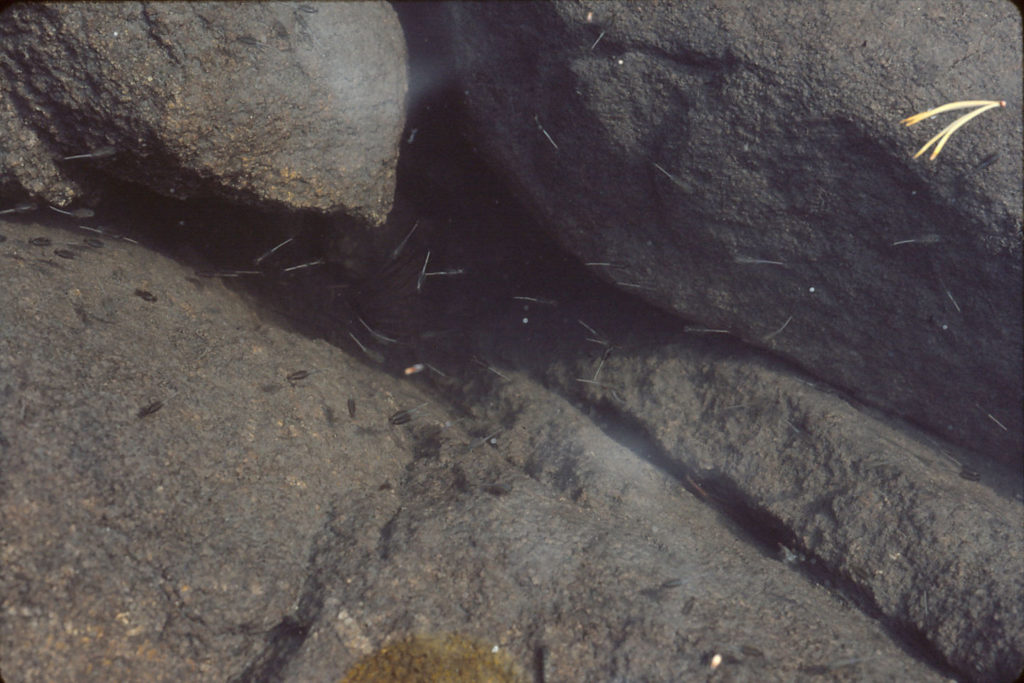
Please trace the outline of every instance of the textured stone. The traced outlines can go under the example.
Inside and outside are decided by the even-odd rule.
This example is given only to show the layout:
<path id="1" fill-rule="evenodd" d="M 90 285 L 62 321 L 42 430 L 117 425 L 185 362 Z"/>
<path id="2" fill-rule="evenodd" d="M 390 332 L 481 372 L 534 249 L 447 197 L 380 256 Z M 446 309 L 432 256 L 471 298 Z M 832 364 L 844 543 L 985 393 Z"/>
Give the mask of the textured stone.
<path id="1" fill-rule="evenodd" d="M 512 383 L 461 407 L 366 366 L 324 342 L 303 338 L 256 314 L 239 296 L 141 247 L 117 241 L 86 248 L 79 234 L 29 221 L 0 224 L 0 268 L 8 293 L 0 312 L 0 638 L 5 681 L 160 680 L 262 680 L 337 681 L 365 655 L 408 636 L 449 634 L 497 647 L 524 672 L 542 669 L 551 681 L 706 676 L 715 653 L 734 680 L 789 680 L 803 673 L 840 669 L 870 679 L 941 680 L 939 675 L 901 650 L 876 623 L 731 531 L 729 525 L 670 476 L 601 433 L 581 411 L 507 367 Z M 388 415 L 429 401 L 408 424 L 389 424 Z M 463 385 L 481 369 L 466 362 L 449 381 Z M 75 259 L 52 258 L 53 244 L 67 244 Z M 503 424 L 492 445 L 478 437 Z M 286 378 L 300 368 L 312 373 L 294 382 Z M 52 240 L 49 248 L 28 243 L 40 236 Z M 358 402 L 354 417 L 343 407 L 351 397 Z"/>
<path id="2" fill-rule="evenodd" d="M 345 213 L 374 225 L 383 222 L 392 204 L 398 141 L 404 124 L 406 73 L 404 42 L 395 14 L 386 3 L 122 3 L 24 4 L 0 15 L 0 127 L 28 131 L 4 144 L 6 151 L 0 171 L 18 178 L 23 191 L 63 206 L 83 193 L 82 187 L 97 171 L 178 197 L 213 194 L 264 205 Z M 117 150 L 112 158 L 59 161 L 63 158 L 109 146 Z"/>
<path id="3" fill-rule="evenodd" d="M 706 327 L 722 329 L 797 362 L 814 375 L 990 457 L 1018 467 L 1024 447 L 1022 372 L 1021 159 L 1020 15 L 1012 5 L 996 0 L 980 4 L 952 0 L 919 6 L 895 2 L 828 2 L 780 7 L 728 2 L 453 4 L 446 24 L 478 146 L 534 213 L 580 260 L 615 264 L 599 270 L 608 280 Z M 905 130 L 899 119 L 954 99 L 1003 98 L 1008 107 L 986 113 L 955 135 L 936 161 L 909 158 L 943 124 L 930 121 Z"/>

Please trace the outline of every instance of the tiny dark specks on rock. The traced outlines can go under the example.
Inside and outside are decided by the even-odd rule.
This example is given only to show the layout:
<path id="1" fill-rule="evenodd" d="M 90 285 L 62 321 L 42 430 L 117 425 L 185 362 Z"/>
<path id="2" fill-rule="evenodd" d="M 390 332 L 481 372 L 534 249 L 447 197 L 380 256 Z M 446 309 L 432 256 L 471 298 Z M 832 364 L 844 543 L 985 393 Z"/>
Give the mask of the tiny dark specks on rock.
<path id="1" fill-rule="evenodd" d="M 29 240 L 29 244 L 33 246 L 37 246 L 42 247 L 50 246 L 52 243 L 50 239 L 45 237 L 34 237 Z"/>
<path id="2" fill-rule="evenodd" d="M 747 645 L 741 645 L 740 650 L 742 654 L 748 657 L 764 658 L 764 653 L 759 649 L 753 646 Z"/>
<path id="3" fill-rule="evenodd" d="M 7 238 L 5 235 L 1 234 L 0 235 L 0 243 L 6 242 Z"/>
<path id="4" fill-rule="evenodd" d="M 137 417 L 141 419 L 152 415 L 160 410 L 164 406 L 163 401 L 156 400 L 138 410 Z"/>
<path id="5" fill-rule="evenodd" d="M 157 297 L 149 291 L 140 289 L 135 289 L 134 295 L 148 302 L 153 302 L 157 301 Z"/>
<path id="6" fill-rule="evenodd" d="M 55 249 L 54 254 L 61 258 L 70 260 L 75 258 L 75 254 L 71 251 L 66 249 Z"/>
<path id="7" fill-rule="evenodd" d="M 980 481 L 981 476 L 980 473 L 967 467 L 963 467 L 959 472 L 959 476 L 964 479 L 970 481 Z"/>
<path id="8" fill-rule="evenodd" d="M 264 384 L 260 386 L 262 392 L 270 394 L 278 392 L 283 386 L 276 384 Z"/>
<path id="9" fill-rule="evenodd" d="M 350 418 L 354 419 L 356 415 L 356 401 L 350 397 L 347 402 L 347 407 Z"/>
<path id="10" fill-rule="evenodd" d="M 88 246 L 94 248 L 101 248 L 105 245 L 101 240 L 94 238 L 86 238 L 82 241 Z"/>
<path id="11" fill-rule="evenodd" d="M 429 403 L 425 402 L 413 408 L 398 411 L 391 415 L 389 419 L 389 423 L 396 426 L 408 423 L 413 419 L 414 413 L 421 409 Z"/>
<path id="12" fill-rule="evenodd" d="M 401 410 L 391 415 L 389 419 L 389 423 L 397 426 L 405 424 L 411 421 L 412 417 L 411 413 L 406 410 Z"/>

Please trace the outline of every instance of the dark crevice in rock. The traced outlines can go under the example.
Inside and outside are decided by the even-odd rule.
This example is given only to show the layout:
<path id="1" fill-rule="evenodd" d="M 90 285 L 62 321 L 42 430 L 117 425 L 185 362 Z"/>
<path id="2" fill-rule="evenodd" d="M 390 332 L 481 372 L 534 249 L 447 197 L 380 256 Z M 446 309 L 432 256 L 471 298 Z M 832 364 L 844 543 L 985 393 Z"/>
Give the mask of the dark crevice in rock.
<path id="1" fill-rule="evenodd" d="M 685 488 L 721 514 L 735 535 L 758 547 L 766 556 L 784 561 L 814 584 L 822 586 L 847 599 L 863 612 L 879 622 L 896 642 L 909 654 L 926 662 L 945 675 L 955 677 L 958 672 L 915 625 L 885 615 L 868 591 L 854 580 L 838 572 L 814 556 L 812 549 L 804 547 L 782 520 L 756 505 L 735 482 L 722 476 L 704 475 L 681 464 L 667 453 L 642 422 L 612 401 L 598 401 L 590 404 L 595 423 L 611 438 L 638 456 L 674 477 Z"/>
<path id="2" fill-rule="evenodd" d="M 758 547 L 769 557 L 778 558 L 782 547 L 798 549 L 798 541 L 782 522 L 770 514 L 751 505 L 746 495 L 730 481 L 716 476 L 705 476 L 685 466 L 665 452 L 643 423 L 634 416 L 622 410 L 612 401 L 598 401 L 590 404 L 595 423 L 611 438 L 640 457 L 669 474 L 691 493 L 718 510 L 731 522 L 735 533 Z"/>
<path id="3" fill-rule="evenodd" d="M 265 644 L 262 650 L 242 672 L 232 679 L 233 683 L 269 683 L 286 680 L 285 670 L 291 660 L 300 649 L 317 621 L 323 608 L 325 588 L 315 571 L 317 560 L 315 553 L 309 565 L 313 570 L 307 576 L 295 610 L 292 614 L 284 616 L 279 623 L 267 632 L 264 638 Z"/>
<path id="4" fill-rule="evenodd" d="M 312 621 L 301 623 L 291 616 L 286 616 L 266 636 L 267 644 L 258 658 L 237 677 L 232 680 L 238 683 L 250 683 L 284 680 L 281 674 L 291 658 L 299 649 L 305 641 Z"/>

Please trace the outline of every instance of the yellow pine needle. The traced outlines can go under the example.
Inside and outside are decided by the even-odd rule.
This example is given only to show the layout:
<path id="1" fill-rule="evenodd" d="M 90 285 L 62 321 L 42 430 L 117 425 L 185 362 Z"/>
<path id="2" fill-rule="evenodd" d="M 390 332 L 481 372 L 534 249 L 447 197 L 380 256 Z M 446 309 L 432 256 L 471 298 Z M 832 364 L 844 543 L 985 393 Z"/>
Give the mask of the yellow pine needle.
<path id="1" fill-rule="evenodd" d="M 987 100 L 973 100 L 971 101 L 961 101 L 949 103 L 904 119 L 900 122 L 909 126 L 938 114 L 958 109 L 991 105 L 1005 106 L 1005 102 L 1001 101 Z"/>
<path id="2" fill-rule="evenodd" d="M 934 160 L 953 134 L 972 119 L 993 108 L 1000 107 L 1005 107 L 1005 101 L 983 100 L 974 100 L 949 103 L 904 119 L 901 122 L 909 126 L 938 114 L 950 111 L 972 107 L 980 107 L 974 111 L 960 117 L 943 129 L 931 139 L 914 155 L 915 159 L 925 152 L 934 144 L 938 142 L 929 159 Z"/>
<path id="3" fill-rule="evenodd" d="M 961 117 L 945 128 L 938 137 L 934 138 L 921 149 L 915 156 L 915 158 L 925 151 L 937 138 L 938 142 L 929 158 L 930 160 L 934 160 L 953 134 L 960 128 L 972 119 L 990 109 L 1000 106 L 999 102 L 982 107 L 975 111 Z"/>

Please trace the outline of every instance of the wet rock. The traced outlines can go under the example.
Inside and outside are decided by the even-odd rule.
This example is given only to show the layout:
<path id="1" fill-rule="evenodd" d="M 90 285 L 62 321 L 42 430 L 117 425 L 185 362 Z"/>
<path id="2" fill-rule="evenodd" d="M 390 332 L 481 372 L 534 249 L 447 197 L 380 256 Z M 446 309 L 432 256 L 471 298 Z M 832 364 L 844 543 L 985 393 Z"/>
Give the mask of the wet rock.
<path id="1" fill-rule="evenodd" d="M 325 342 L 301 337 L 215 280 L 199 279 L 182 266 L 131 243 L 112 241 L 97 249 L 79 244 L 82 235 L 36 223 L 4 223 L 0 259 L 9 296 L 0 311 L 0 510 L 3 558 L 1 638 L 4 680 L 78 680 L 94 674 L 125 680 L 337 680 L 366 654 L 415 634 L 453 634 L 506 651 L 524 672 L 543 671 L 548 680 L 692 677 L 710 672 L 713 663 L 737 680 L 787 680 L 804 673 L 840 671 L 868 679 L 942 680 L 938 674 L 901 650 L 877 624 L 741 536 L 678 480 L 609 439 L 582 413 L 513 369 L 498 389 L 460 406 L 370 367 Z M 40 235 L 82 253 L 73 261 L 56 260 L 28 241 Z M 389 425 L 388 415 L 428 402 L 407 424 Z M 469 379 L 450 375 L 443 382 L 469 387 Z M 349 398 L 359 402 L 354 418 L 344 409 Z"/>
<path id="2" fill-rule="evenodd" d="M 343 519 L 333 523 L 319 555 L 338 562 L 337 589 L 291 669 L 299 680 L 315 678 L 321 661 L 345 659 L 374 643 L 406 631 L 466 632 L 512 654 L 527 671 L 543 670 L 543 680 L 676 679 L 707 675 L 714 653 L 723 655 L 723 672 L 742 680 L 791 678 L 806 670 L 850 659 L 853 652 L 874 653 L 854 665 L 859 677 L 885 676 L 885 671 L 939 678 L 885 645 L 881 632 L 841 617 L 841 602 L 809 584 L 781 562 L 732 536 L 709 509 L 654 467 L 638 459 L 592 426 L 580 412 L 513 372 L 511 384 L 494 397 L 517 408 L 516 423 L 490 443 L 441 449 L 438 458 L 415 460 L 393 492 L 400 505 L 374 544 L 354 542 Z"/>
<path id="3" fill-rule="evenodd" d="M 77 680 L 94 675 L 115 679 L 222 680 L 244 668 L 257 651 L 261 637 L 290 613 L 304 583 L 310 545 L 335 495 L 354 503 L 398 476 L 407 456 L 379 440 L 404 388 L 387 399 L 373 373 L 320 341 L 294 348 L 295 335 L 265 322 L 217 280 L 206 279 L 137 245 L 104 237 L 102 248 L 86 246 L 80 234 L 24 222 L 7 228 L 0 263 L 7 293 L 0 315 L 0 444 L 3 544 L 3 674 L 6 680 Z M 41 235 L 80 254 L 74 261 L 59 260 L 27 240 Z M 355 421 L 343 416 L 347 399 L 358 400 L 361 410 Z M 302 383 L 289 383 L 289 373 L 318 370 Z"/>
<path id="4" fill-rule="evenodd" d="M 0 160 L 0 197 L 4 198 L 4 208 L 27 196 L 42 196 L 62 205 L 69 203 L 81 190 L 78 184 L 63 175 L 36 132 L 21 118 L 8 94 L 11 85 L 0 70 Z"/>
<path id="5" fill-rule="evenodd" d="M 1021 473 L 949 444 L 831 389 L 790 365 L 724 335 L 691 325 L 673 324 L 667 315 L 638 306 L 633 297 L 592 288 L 589 295 L 566 295 L 567 288 L 557 285 L 550 290 L 534 290 L 535 300 L 551 299 L 551 306 L 528 302 L 484 322 L 473 335 L 479 354 L 507 375 L 509 367 L 524 369 L 546 387 L 576 400 L 608 435 L 665 472 L 707 504 L 717 509 L 757 542 L 842 594 L 865 613 L 877 617 L 895 638 L 972 680 L 1012 681 L 1024 664 L 1024 536 L 1018 523 L 1024 513 L 1024 483 Z M 587 490 L 564 464 L 573 456 L 529 459 L 526 472 L 550 472 L 565 494 L 578 500 Z M 533 440 L 554 427 L 538 425 L 531 430 Z"/>
<path id="6" fill-rule="evenodd" d="M 822 571 L 867 613 L 877 615 L 895 632 L 930 643 L 952 667 L 978 680 L 1011 680 L 1024 665 L 1024 538 L 1019 529 L 1022 509 L 1019 477 L 1004 481 L 1000 470 L 987 470 L 981 483 L 963 476 L 978 466 L 965 454 L 879 416 L 772 363 L 705 350 L 683 343 L 649 351 L 614 351 L 602 365 L 601 384 L 587 387 L 589 400 L 604 405 L 647 437 L 644 450 L 666 467 L 678 467 L 700 494 L 729 512 L 744 528 L 781 543 L 784 554 L 813 572 Z"/>
<path id="7" fill-rule="evenodd" d="M 180 202 L 107 193 L 87 231 L 65 216 L 15 211 L 1 218 L 0 268 L 7 296 L 0 306 L 0 642 L 3 679 L 80 680 L 96 671 L 116 679 L 338 681 L 355 666 L 400 667 L 410 651 L 449 668 L 453 658 L 526 680 L 685 679 L 709 676 L 758 681 L 818 676 L 875 680 L 1012 680 L 1024 662 L 1020 475 L 879 411 L 704 321 L 688 321 L 638 300 L 645 288 L 607 284 L 626 261 L 586 267 L 546 242 L 461 138 L 454 102 L 417 92 L 425 101 L 403 146 L 409 223 L 422 219 L 401 253 L 377 272 L 326 261 L 325 222 L 218 201 Z M 553 151 L 566 148 L 546 117 L 531 118 L 530 134 Z M 623 42 L 614 21 L 581 48 L 588 54 Z M 394 253 L 410 227 L 388 224 L 383 252 Z M 85 149 L 91 169 L 113 163 L 98 140 Z M 124 239 L 125 235 L 196 265 L 194 271 Z M 569 10 L 535 6 L 543 28 Z M 602 5 L 595 5 L 586 29 L 605 28 Z M 23 127 L 27 149 L 48 138 Z M 764 341 L 770 347 L 797 322 L 795 318 Z M 239 223 L 258 239 L 224 228 Z"/>
<path id="8" fill-rule="evenodd" d="M 278 3 L 242 5 L 227 3 L 85 3 L 17 6 L 0 15 L 0 129 L 4 130 L 3 174 L 15 178 L 22 191 L 63 206 L 92 186 L 96 172 L 147 186 L 169 196 L 215 195 L 270 206 L 344 213 L 373 225 L 381 223 L 391 208 L 398 143 L 403 125 L 406 82 L 404 41 L 395 14 L 385 3 Z"/>
<path id="9" fill-rule="evenodd" d="M 553 4 L 451 5 L 445 19 L 477 145 L 564 245 L 618 286 L 711 328 L 722 329 L 793 360 L 817 376 L 990 457 L 1018 467 L 1022 450 L 1021 315 L 1021 180 L 1019 111 L 1021 106 L 1019 15 L 1010 5 L 993 1 L 964 14 L 951 5 L 873 7 L 835 3 L 779 11 L 712 2 L 695 4 L 557 3 Z M 899 119 L 975 92 L 1006 101 L 1007 107 L 986 113 L 955 136 L 935 162 L 910 157 L 942 124 L 933 122 L 905 129 Z M 954 37 L 984 50 L 943 51 Z"/>

